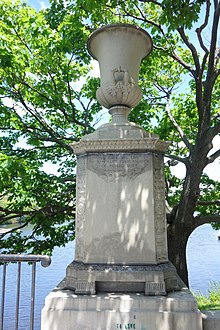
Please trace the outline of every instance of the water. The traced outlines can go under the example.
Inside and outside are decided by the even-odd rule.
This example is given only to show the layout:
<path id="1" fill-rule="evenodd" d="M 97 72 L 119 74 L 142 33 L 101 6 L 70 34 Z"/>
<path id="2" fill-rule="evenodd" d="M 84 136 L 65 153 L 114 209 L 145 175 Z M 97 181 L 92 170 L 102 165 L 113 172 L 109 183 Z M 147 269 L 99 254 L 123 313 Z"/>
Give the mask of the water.
<path id="1" fill-rule="evenodd" d="M 207 294 L 210 287 L 210 282 L 216 282 L 220 285 L 220 240 L 217 239 L 217 231 L 213 230 L 210 224 L 206 224 L 202 226 L 197 228 L 191 235 L 188 241 L 187 250 L 187 255 L 189 274 L 189 284 L 192 291 L 196 293 L 201 293 L 205 295 Z"/>
<path id="2" fill-rule="evenodd" d="M 35 317 L 34 330 L 40 330 L 41 310 L 44 305 L 45 298 L 57 285 L 65 276 L 66 267 L 74 258 L 74 242 L 70 242 L 65 247 L 59 248 L 55 248 L 52 259 L 52 262 L 50 266 L 46 268 L 42 267 L 40 263 L 37 263 L 36 280 L 35 312 Z M 5 311 L 4 330 L 13 330 L 15 327 L 15 316 L 16 296 L 17 274 L 17 264 L 9 264 L 7 268 L 6 295 L 5 300 Z M 30 322 L 30 308 L 31 286 L 31 275 L 32 271 L 31 266 L 25 263 L 22 263 L 21 282 L 21 294 L 20 305 L 19 326 L 19 330 L 28 330 Z M 1 288 L 2 275 L 2 271 L 0 268 L 0 286 Z"/>
<path id="3" fill-rule="evenodd" d="M 193 292 L 207 294 L 209 288 L 209 284 L 211 281 L 220 282 L 220 242 L 217 238 L 217 232 L 212 229 L 211 225 L 206 224 L 196 229 L 189 238 L 187 249 L 187 255 L 189 271 L 189 277 L 190 287 Z M 50 291 L 64 278 L 67 265 L 73 260 L 74 250 L 74 242 L 70 242 L 65 248 L 56 248 L 52 258 L 52 264 L 47 268 L 43 268 L 40 264 L 37 266 L 36 289 L 35 328 L 35 330 L 39 330 L 40 326 L 41 310 L 44 304 L 45 298 Z M 14 320 L 16 285 L 16 277 L 17 265 L 9 265 L 7 272 L 7 290 L 5 312 L 5 321 L 4 330 L 10 330 L 14 329 Z M 25 264 L 24 263 L 22 270 L 22 276 L 23 278 L 21 288 L 22 296 L 19 329 L 21 330 L 25 330 L 29 329 L 29 322 L 30 312 L 29 308 L 30 304 L 31 267 Z M 0 274 L 0 282 L 1 280 L 1 272 Z"/>

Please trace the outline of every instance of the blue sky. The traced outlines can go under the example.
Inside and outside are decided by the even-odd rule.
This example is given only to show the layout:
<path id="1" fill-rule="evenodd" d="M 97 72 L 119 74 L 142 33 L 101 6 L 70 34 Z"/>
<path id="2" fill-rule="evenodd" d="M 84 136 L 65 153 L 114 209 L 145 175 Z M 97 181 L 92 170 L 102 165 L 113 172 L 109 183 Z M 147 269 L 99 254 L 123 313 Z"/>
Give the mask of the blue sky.
<path id="1" fill-rule="evenodd" d="M 44 9 L 49 6 L 49 0 L 26 0 L 29 5 L 36 8 L 37 10 Z"/>

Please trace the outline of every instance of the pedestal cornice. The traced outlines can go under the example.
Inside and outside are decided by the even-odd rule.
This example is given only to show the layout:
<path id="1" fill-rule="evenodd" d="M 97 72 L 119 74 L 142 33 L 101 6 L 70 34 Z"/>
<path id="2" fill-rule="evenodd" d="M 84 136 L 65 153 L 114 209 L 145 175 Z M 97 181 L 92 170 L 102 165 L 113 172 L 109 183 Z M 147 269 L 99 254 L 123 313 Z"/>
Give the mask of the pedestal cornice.
<path id="1" fill-rule="evenodd" d="M 79 142 L 72 144 L 71 146 L 75 154 L 78 155 L 86 153 L 97 152 L 127 152 L 125 151 L 134 152 L 150 152 L 165 153 L 169 145 L 169 142 L 153 138 L 145 138 L 143 139 L 132 139 L 98 140 L 82 140 Z"/>

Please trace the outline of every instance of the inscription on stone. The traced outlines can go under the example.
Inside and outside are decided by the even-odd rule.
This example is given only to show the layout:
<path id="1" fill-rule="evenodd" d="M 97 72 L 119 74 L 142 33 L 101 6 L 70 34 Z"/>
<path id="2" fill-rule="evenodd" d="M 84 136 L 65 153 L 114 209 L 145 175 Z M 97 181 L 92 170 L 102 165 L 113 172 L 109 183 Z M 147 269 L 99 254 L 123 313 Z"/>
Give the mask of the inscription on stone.
<path id="1" fill-rule="evenodd" d="M 118 324 L 116 325 L 116 329 L 137 329 L 136 326 L 136 324 L 132 323 L 129 323 L 125 324 Z"/>
<path id="2" fill-rule="evenodd" d="M 149 165 L 150 161 L 150 157 L 148 154 L 132 153 L 107 153 L 105 154 L 97 154 L 89 155 L 88 165 L 88 169 L 96 174 L 104 180 L 110 182 L 117 182 L 121 178 L 126 177 L 126 181 L 127 180 L 131 181 L 141 174 L 146 171 Z"/>

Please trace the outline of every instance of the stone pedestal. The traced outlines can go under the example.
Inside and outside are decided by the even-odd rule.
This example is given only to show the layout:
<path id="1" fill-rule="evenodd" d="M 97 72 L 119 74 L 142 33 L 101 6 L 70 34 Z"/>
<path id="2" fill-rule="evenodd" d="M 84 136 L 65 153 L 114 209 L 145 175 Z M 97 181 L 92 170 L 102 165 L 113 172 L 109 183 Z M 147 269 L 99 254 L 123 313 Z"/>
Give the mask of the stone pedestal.
<path id="1" fill-rule="evenodd" d="M 139 126 L 128 122 L 127 117 L 130 111 L 141 100 L 141 91 L 138 85 L 138 74 L 140 62 L 151 50 L 153 44 L 148 34 L 143 30 L 127 24 L 116 24 L 99 29 L 91 35 L 88 43 L 90 54 L 99 60 L 101 75 L 101 86 L 97 93 L 98 101 L 107 108 L 112 116 L 112 123 L 103 125 L 95 132 L 83 137 L 81 141 L 72 146 L 77 157 L 76 242 L 75 259 L 67 268 L 66 276 L 57 290 L 48 295 L 42 313 L 42 330 L 111 330 L 122 329 L 153 330 L 202 330 L 201 315 L 197 310 L 197 303 L 187 289 L 181 287 L 175 267 L 168 261 L 166 227 L 165 194 L 163 158 L 169 143 L 162 141 L 155 135 L 147 132 Z"/>
<path id="2" fill-rule="evenodd" d="M 63 288 L 74 290 L 78 294 L 94 294 L 99 291 L 110 292 L 141 292 L 147 295 L 164 295 L 171 290 L 178 290 L 178 284 L 176 270 L 168 261 L 167 248 L 165 202 L 165 194 L 163 164 L 163 155 L 167 147 L 167 142 L 160 141 L 156 135 L 152 136 L 137 126 L 129 124 L 121 125 L 109 124 L 99 129 L 93 134 L 85 137 L 77 144 L 73 145 L 74 151 L 77 155 L 77 205 L 76 240 L 75 261 L 68 266 Z M 139 138 L 131 138 L 132 134 Z M 123 138 L 118 138 L 119 133 Z"/>
<path id="3" fill-rule="evenodd" d="M 42 325 L 41 330 L 115 330 L 123 329 L 148 330 L 202 330 L 202 318 L 201 314 L 197 309 L 196 301 L 186 288 L 182 288 L 182 291 L 170 293 L 165 297 L 147 297 L 142 294 L 135 293 L 125 294 L 100 293 L 96 295 L 92 295 L 84 296 L 75 294 L 71 291 L 56 290 L 47 296 L 45 306 L 42 311 Z"/>

